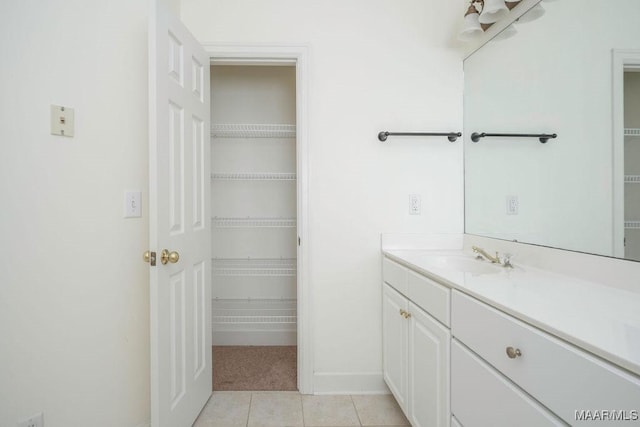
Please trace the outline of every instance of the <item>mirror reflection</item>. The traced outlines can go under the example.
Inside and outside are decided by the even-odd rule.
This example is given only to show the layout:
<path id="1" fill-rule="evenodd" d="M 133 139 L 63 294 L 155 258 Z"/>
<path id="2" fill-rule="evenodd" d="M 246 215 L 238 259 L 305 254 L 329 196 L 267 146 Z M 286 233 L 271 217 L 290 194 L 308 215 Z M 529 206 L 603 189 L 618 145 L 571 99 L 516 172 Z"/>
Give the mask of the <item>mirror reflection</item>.
<path id="1" fill-rule="evenodd" d="M 512 38 L 497 37 L 469 56 L 464 62 L 465 80 L 464 114 L 465 174 L 465 233 L 479 235 L 640 261 L 640 6 L 637 0 L 561 0 L 539 2 L 545 13 L 537 19 L 513 23 L 518 32 Z M 486 136 L 473 143 L 471 136 L 473 132 L 495 134 L 557 134 L 557 138 L 541 143 L 538 138 Z"/>

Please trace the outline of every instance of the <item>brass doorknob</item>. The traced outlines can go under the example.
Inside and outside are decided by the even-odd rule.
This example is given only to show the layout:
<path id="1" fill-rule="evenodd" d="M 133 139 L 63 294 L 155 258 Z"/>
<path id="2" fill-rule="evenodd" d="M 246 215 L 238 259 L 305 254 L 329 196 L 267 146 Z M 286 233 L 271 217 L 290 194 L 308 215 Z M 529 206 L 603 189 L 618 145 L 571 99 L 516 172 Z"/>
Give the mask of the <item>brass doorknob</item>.
<path id="1" fill-rule="evenodd" d="M 507 355 L 510 359 L 514 359 L 521 356 L 522 354 L 520 349 L 514 348 L 510 346 L 506 348 L 506 351 Z"/>
<path id="2" fill-rule="evenodd" d="M 156 252 L 150 251 L 145 251 L 143 255 L 143 259 L 145 263 L 146 262 L 150 263 L 151 266 L 155 266 L 156 264 Z"/>
<path id="3" fill-rule="evenodd" d="M 179 253 L 175 251 L 168 252 L 170 251 L 166 249 L 163 249 L 161 253 L 161 263 L 165 266 L 168 262 L 173 263 L 177 263 L 179 259 Z"/>

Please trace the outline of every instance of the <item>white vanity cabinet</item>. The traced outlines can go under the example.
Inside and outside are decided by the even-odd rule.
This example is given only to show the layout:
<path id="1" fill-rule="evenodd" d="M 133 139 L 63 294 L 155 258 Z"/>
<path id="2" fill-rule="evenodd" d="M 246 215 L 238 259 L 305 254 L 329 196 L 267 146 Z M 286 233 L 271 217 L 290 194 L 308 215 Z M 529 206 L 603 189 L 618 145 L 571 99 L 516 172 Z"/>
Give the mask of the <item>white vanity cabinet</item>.
<path id="1" fill-rule="evenodd" d="M 383 349 L 383 363 L 384 379 L 413 427 L 447 427 L 450 423 L 449 394 L 449 364 L 451 335 L 448 326 L 450 290 L 386 258 L 383 262 Z M 435 316 L 426 311 L 430 306 L 434 312 Z M 417 301 L 422 301 L 423 305 L 418 305 Z"/>
<path id="2" fill-rule="evenodd" d="M 630 351 L 632 356 L 638 347 L 635 311 L 625 311 L 631 294 L 624 293 L 625 302 L 620 303 L 615 290 L 599 290 L 601 299 L 618 305 L 619 311 L 582 312 L 569 305 L 573 300 L 567 300 L 566 311 L 549 313 L 545 311 L 565 307 L 557 301 L 579 287 L 565 283 L 568 279 L 529 270 L 525 275 L 496 273 L 492 275 L 452 274 L 432 266 L 443 257 L 428 253 L 398 252 L 383 256 L 383 363 L 384 379 L 413 426 L 443 426 L 464 427 L 617 425 L 621 424 L 640 426 L 640 377 L 635 370 L 627 370 L 601 354 L 602 348 L 581 339 L 587 326 L 589 335 L 612 348 Z M 557 298 L 546 308 L 538 292 L 547 292 L 548 298 Z"/>
<path id="3" fill-rule="evenodd" d="M 494 308 L 455 289 L 452 293 L 452 334 L 454 338 L 452 353 L 452 412 L 463 426 L 525 425 L 522 420 L 537 420 L 533 425 L 569 425 L 594 424 L 594 418 L 602 415 L 602 411 L 616 411 L 616 416 L 633 425 L 640 425 L 637 416 L 640 405 L 640 378 Z M 617 425 L 621 420 L 596 418 L 598 425 Z M 488 392 L 499 398 L 488 401 L 481 396 Z M 507 406 L 515 410 L 513 414 L 506 411 Z M 497 414 L 504 415 L 499 423 L 496 418 Z"/>

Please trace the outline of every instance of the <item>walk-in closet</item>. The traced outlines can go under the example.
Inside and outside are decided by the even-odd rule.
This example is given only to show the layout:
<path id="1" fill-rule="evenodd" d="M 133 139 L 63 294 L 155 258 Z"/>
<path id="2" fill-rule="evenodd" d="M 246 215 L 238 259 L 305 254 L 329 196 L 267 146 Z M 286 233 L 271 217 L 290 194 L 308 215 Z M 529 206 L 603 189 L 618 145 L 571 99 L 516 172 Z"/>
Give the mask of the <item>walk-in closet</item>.
<path id="1" fill-rule="evenodd" d="M 263 380 L 270 373 L 277 376 L 292 375 L 295 390 L 297 329 L 296 296 L 297 237 L 296 218 L 297 196 L 296 173 L 296 66 L 272 65 L 211 65 L 211 138 L 212 174 L 211 178 L 212 222 L 212 321 L 214 369 L 214 390 L 224 383 L 227 389 L 243 389 L 261 387 L 250 382 Z M 228 370 L 245 370 L 240 364 L 241 358 L 255 369 L 259 362 L 261 373 L 254 373 L 243 380 L 250 385 L 233 384 L 234 379 L 220 378 L 216 381 L 216 375 L 232 375 Z M 265 387 L 288 389 L 292 387 L 271 384 Z"/>

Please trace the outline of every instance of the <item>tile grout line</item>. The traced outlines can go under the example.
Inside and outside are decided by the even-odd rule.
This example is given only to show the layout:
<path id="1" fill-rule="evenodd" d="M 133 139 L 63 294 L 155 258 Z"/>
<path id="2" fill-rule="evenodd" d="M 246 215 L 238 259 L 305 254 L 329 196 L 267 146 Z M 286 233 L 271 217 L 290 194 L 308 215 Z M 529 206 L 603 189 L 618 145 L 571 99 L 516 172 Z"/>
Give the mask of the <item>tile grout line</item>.
<path id="1" fill-rule="evenodd" d="M 359 412 L 358 412 L 357 408 L 353 399 L 353 395 L 350 394 L 349 396 L 355 412 L 358 419 L 358 422 L 360 426 L 363 426 L 360 416 Z"/>
<path id="2" fill-rule="evenodd" d="M 253 397 L 253 393 L 250 394 L 250 399 L 249 406 L 247 414 L 247 419 L 245 425 L 245 427 L 248 427 L 249 425 L 250 416 L 252 404 Z"/>

